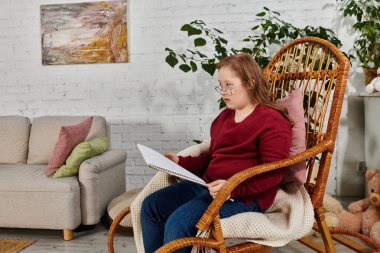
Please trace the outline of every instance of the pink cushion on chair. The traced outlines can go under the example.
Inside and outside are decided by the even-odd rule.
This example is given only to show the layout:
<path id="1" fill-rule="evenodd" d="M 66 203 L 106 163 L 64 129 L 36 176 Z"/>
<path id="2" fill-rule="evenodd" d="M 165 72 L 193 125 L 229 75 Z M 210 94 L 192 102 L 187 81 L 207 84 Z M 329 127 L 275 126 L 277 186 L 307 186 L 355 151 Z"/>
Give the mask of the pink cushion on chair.
<path id="1" fill-rule="evenodd" d="M 297 89 L 288 96 L 278 101 L 288 109 L 289 115 L 294 122 L 292 129 L 292 136 L 290 152 L 290 156 L 293 156 L 306 150 L 306 132 L 304 111 L 303 104 L 303 97 L 301 89 Z M 290 166 L 288 172 L 285 176 L 283 183 L 295 182 L 298 184 L 303 184 L 306 179 L 306 164 L 303 160 L 303 162 Z"/>
<path id="2" fill-rule="evenodd" d="M 77 145 L 85 140 L 90 130 L 92 124 L 93 118 L 89 117 L 84 120 L 78 124 L 69 126 L 62 126 L 56 143 L 48 164 L 48 168 L 47 175 L 50 176 L 54 174 L 59 168 L 59 167 L 63 165 L 68 157 L 72 151 Z"/>

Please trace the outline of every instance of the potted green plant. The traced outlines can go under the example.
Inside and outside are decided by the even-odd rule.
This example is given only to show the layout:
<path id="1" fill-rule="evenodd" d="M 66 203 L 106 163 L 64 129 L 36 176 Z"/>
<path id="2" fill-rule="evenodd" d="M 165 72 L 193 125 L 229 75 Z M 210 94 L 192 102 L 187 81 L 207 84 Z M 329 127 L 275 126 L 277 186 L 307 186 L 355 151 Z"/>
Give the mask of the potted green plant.
<path id="1" fill-rule="evenodd" d="M 349 16 L 355 18 L 355 23 L 353 26 L 354 30 L 358 33 L 358 37 L 354 40 L 354 52 L 360 62 L 365 74 L 365 84 L 368 84 L 375 77 L 377 68 L 380 68 L 380 0 L 337 0 L 341 2 L 343 7 L 340 9 L 345 17 Z"/>
<path id="2" fill-rule="evenodd" d="M 228 41 L 221 30 L 214 28 L 210 28 L 201 20 L 196 20 L 182 26 L 180 30 L 187 33 L 188 37 L 194 37 L 194 49 L 188 49 L 184 52 L 176 52 L 169 48 L 164 49 L 168 52 L 166 61 L 172 68 L 178 64 L 180 69 L 185 72 L 193 71 L 194 72 L 198 70 L 199 64 L 202 69 L 212 76 L 214 74 L 216 65 L 219 60 L 229 55 L 243 52 L 251 54 L 263 69 L 271 58 L 270 47 L 276 44 L 281 46 L 297 38 L 305 36 L 315 36 L 330 41 L 338 47 L 342 46 L 341 42 L 336 36 L 332 30 L 322 27 L 317 27 L 307 26 L 303 28 L 299 28 L 281 19 L 280 13 L 273 11 L 264 6 L 264 10 L 256 15 L 258 24 L 251 28 L 251 34 L 242 40 L 246 45 L 241 48 L 228 48 Z"/>
<path id="3" fill-rule="evenodd" d="M 329 41 L 339 47 L 343 44 L 336 36 L 332 30 L 322 27 L 317 27 L 307 26 L 303 28 L 299 28 L 281 19 L 280 13 L 276 12 L 264 7 L 263 11 L 256 14 L 257 23 L 251 29 L 251 33 L 241 41 L 245 45 L 240 48 L 234 48 L 228 47 L 228 41 L 221 30 L 214 28 L 210 28 L 201 20 L 196 20 L 182 26 L 181 31 L 186 32 L 188 37 L 193 38 L 193 47 L 188 49 L 184 52 L 177 52 L 169 48 L 164 49 L 167 51 L 166 62 L 173 68 L 176 66 L 184 72 L 195 72 L 201 69 L 213 76 L 218 62 L 227 56 L 242 52 L 251 54 L 259 65 L 263 68 L 267 65 L 276 50 L 270 50 L 270 48 L 277 45 L 279 47 L 297 38 L 305 36 L 312 36 L 321 38 Z M 224 101 L 220 98 L 220 109 L 225 106 Z"/>

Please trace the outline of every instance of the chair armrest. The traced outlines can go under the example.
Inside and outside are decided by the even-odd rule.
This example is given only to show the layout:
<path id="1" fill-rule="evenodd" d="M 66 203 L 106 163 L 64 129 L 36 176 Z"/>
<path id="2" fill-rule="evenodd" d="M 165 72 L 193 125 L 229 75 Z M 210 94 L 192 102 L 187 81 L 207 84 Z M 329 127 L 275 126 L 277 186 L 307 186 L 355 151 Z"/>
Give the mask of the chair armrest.
<path id="1" fill-rule="evenodd" d="M 186 156 L 190 155 L 192 156 L 196 156 L 200 155 L 205 152 L 208 152 L 210 145 L 210 143 L 211 139 L 206 139 L 201 142 L 201 143 L 190 146 L 187 148 L 179 152 L 177 155 Z"/>
<path id="2" fill-rule="evenodd" d="M 325 140 L 312 147 L 294 156 L 278 161 L 265 164 L 258 165 L 244 170 L 236 174 L 230 178 L 219 192 L 215 198 L 211 203 L 201 218 L 196 225 L 199 230 L 204 231 L 209 227 L 212 222 L 219 213 L 219 210 L 227 198 L 236 187 L 240 184 L 248 179 L 253 177 L 259 174 L 282 168 L 288 166 L 293 165 L 306 160 L 319 154 L 327 150 L 332 150 L 333 148 L 334 142 L 330 140 Z"/>
<path id="3" fill-rule="evenodd" d="M 116 150 L 109 150 L 99 155 L 90 158 L 86 160 L 81 164 L 79 172 L 83 169 L 83 170 L 94 169 L 96 173 L 100 173 L 118 164 L 125 162 L 127 155 L 126 151 L 124 150 L 114 149 Z M 88 165 L 92 165 L 93 166 L 88 166 Z"/>

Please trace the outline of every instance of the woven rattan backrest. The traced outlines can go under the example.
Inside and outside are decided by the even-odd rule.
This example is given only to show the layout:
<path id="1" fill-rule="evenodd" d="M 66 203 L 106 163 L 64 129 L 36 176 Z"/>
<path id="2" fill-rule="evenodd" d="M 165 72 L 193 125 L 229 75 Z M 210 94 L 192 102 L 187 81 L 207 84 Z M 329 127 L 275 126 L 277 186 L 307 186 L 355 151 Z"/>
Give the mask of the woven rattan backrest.
<path id="1" fill-rule="evenodd" d="M 270 86 L 271 91 L 276 99 L 279 99 L 286 96 L 293 90 L 300 88 L 304 96 L 305 123 L 307 132 L 306 135 L 307 148 L 314 146 L 323 140 L 332 140 L 332 147 L 330 151 L 332 154 L 334 146 L 347 79 L 349 67 L 349 63 L 346 57 L 332 44 L 324 40 L 313 37 L 304 37 L 293 41 L 282 48 L 273 58 L 264 71 Z M 330 164 L 330 159 L 326 159 L 322 154 L 316 186 L 324 192 Z M 308 178 L 310 181 L 314 159 L 308 160 L 309 174 Z"/>

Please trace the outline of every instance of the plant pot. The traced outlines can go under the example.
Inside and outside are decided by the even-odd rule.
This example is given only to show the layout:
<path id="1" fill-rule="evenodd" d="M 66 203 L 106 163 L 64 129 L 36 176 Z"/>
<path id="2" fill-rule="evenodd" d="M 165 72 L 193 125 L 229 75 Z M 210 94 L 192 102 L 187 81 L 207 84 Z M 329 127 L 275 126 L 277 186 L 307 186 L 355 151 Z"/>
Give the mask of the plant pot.
<path id="1" fill-rule="evenodd" d="M 365 85 L 368 85 L 377 75 L 377 69 L 376 67 L 374 68 L 363 68 L 365 76 Z"/>

